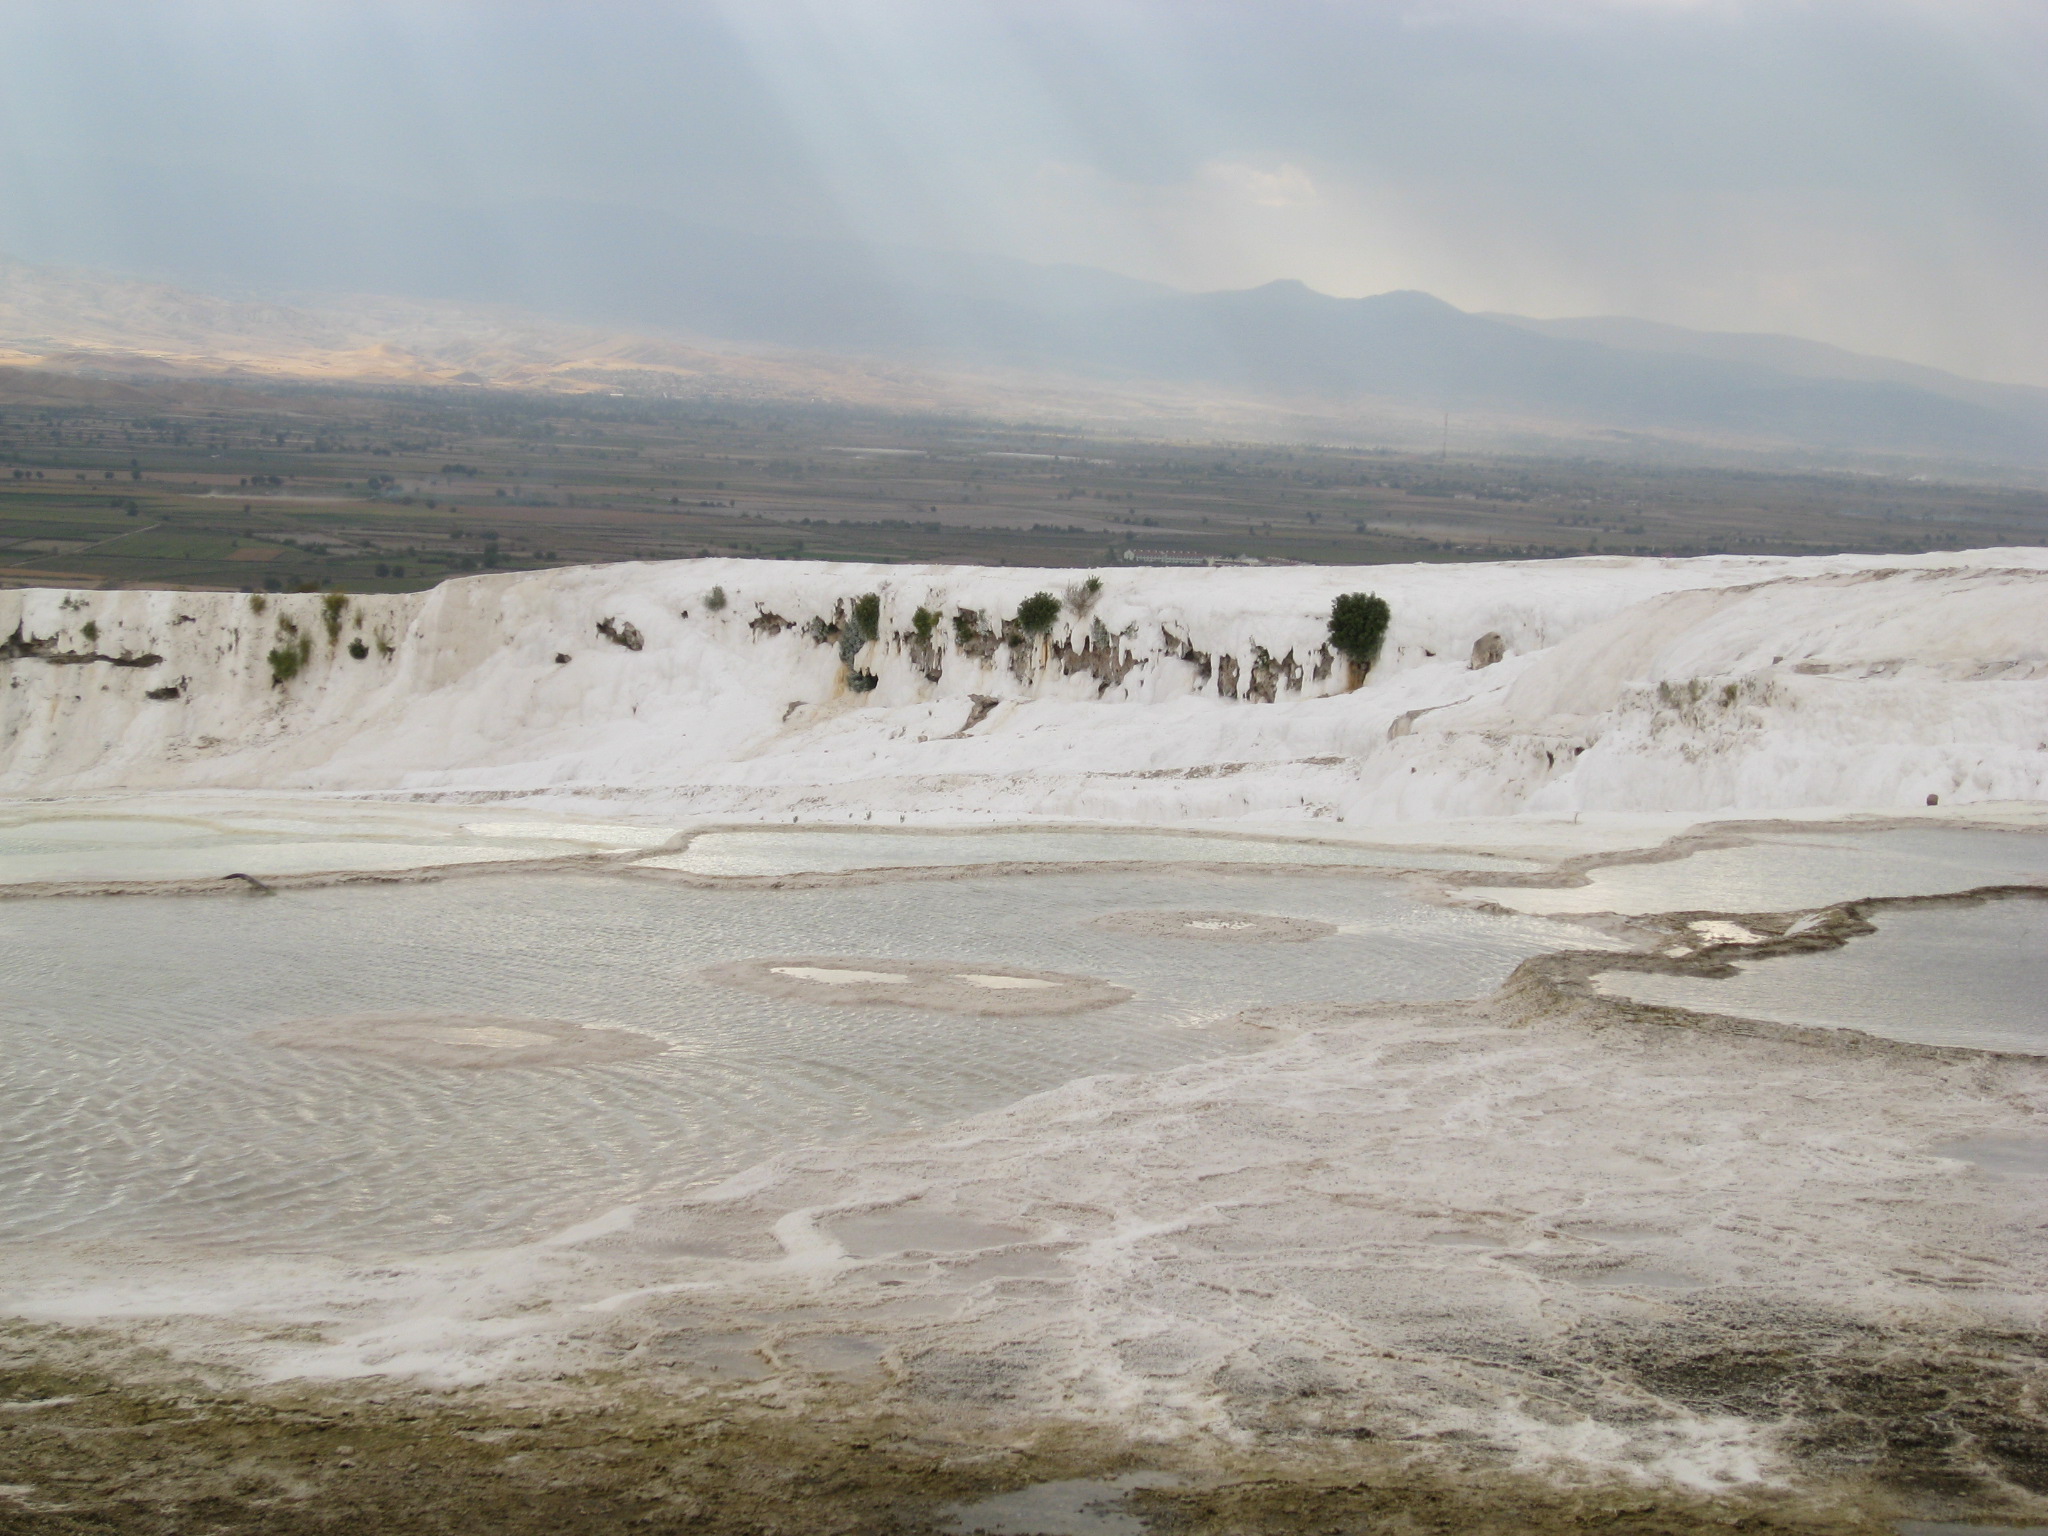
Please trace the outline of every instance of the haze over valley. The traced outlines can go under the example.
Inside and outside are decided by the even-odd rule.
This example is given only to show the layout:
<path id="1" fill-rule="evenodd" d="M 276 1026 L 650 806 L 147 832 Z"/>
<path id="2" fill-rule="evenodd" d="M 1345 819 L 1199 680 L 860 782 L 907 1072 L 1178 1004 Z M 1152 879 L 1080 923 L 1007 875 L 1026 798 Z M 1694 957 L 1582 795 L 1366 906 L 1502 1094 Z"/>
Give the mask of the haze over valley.
<path id="1" fill-rule="evenodd" d="M 1549 321 L 1466 313 L 1418 291 L 1339 301 L 1289 280 L 1237 292 L 1186 293 L 1095 272 L 966 259 L 926 260 L 913 282 L 838 277 L 861 261 L 855 247 L 763 250 L 715 230 L 681 233 L 655 292 L 602 285 L 605 312 L 572 320 L 526 308 L 403 298 L 318 297 L 291 302 L 236 300 L 94 272 L 0 265 L 0 355 L 18 366 L 136 378 L 201 376 L 624 392 L 710 401 L 773 399 L 1032 419 L 1054 428 L 1109 421 L 1130 430 L 1447 451 L 1500 451 L 1797 467 L 1821 466 L 2038 478 L 2048 470 L 2048 390 L 1992 384 L 1783 337 L 1707 333 L 1621 320 Z"/>

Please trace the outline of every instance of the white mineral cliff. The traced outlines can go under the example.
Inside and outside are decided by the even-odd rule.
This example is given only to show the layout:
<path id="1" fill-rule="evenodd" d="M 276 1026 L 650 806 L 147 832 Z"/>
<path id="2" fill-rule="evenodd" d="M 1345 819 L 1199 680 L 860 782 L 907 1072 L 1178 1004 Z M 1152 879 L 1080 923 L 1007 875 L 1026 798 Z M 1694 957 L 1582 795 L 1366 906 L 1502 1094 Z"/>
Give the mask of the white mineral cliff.
<path id="1" fill-rule="evenodd" d="M 1068 602 L 1047 636 L 1003 632 L 1022 599 L 1040 589 L 1063 595 L 1085 572 L 718 560 L 616 565 L 459 579 L 422 594 L 346 598 L 171 592 L 0 591 L 0 793 L 42 796 L 171 787 L 506 796 L 741 818 L 1409 821 L 1539 812 L 1875 809 L 2048 797 L 2048 549 L 1911 556 L 1572 560 L 1489 565 L 1106 571 L 1093 604 Z M 1331 598 L 1361 589 L 1387 597 L 1394 615 L 1382 659 L 1356 691 L 1324 643 Z M 853 599 L 880 594 L 879 639 L 855 631 Z M 937 616 L 927 643 L 916 636 L 918 608 Z"/>

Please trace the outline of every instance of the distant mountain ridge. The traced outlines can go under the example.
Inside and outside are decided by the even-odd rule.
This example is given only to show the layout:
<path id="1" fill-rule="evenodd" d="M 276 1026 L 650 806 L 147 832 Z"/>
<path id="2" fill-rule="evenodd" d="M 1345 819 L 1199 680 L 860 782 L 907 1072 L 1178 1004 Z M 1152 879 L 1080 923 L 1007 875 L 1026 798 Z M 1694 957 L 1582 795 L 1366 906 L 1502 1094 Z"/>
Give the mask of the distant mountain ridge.
<path id="1" fill-rule="evenodd" d="M 860 248 L 696 230 L 654 271 L 637 258 L 645 231 L 608 250 L 566 245 L 536 285 L 505 278 L 489 305 L 424 299 L 228 299 L 167 284 L 0 259 L 0 359 L 72 371 L 208 374 L 551 388 L 641 387 L 903 404 L 945 402 L 932 381 L 997 371 L 1054 395 L 1197 393 L 1342 431 L 1345 420 L 1423 420 L 1446 412 L 1493 434 L 1628 435 L 1702 447 L 2048 468 L 2048 390 L 1989 383 L 1788 337 L 1704 332 L 1617 317 L 1556 320 L 1465 312 L 1422 291 L 1338 299 L 1288 279 L 1249 289 L 1194 294 L 1086 268 L 1043 267 L 1000 258 Z"/>
<path id="2" fill-rule="evenodd" d="M 1835 345 L 1774 333 L 1703 331 L 1665 323 L 1618 316 L 1542 319 L 1495 312 L 1476 312 L 1481 316 L 1550 336 L 1595 342 L 1626 351 L 1687 355 L 1772 368 L 1795 376 L 1905 385 L 1998 408 L 2024 410 L 2048 400 L 2048 389 L 1979 380 L 1930 366 L 1856 352 Z"/>
<path id="3" fill-rule="evenodd" d="M 705 224 L 671 208 L 543 198 L 474 204 L 429 201 L 386 187 L 314 179 L 287 183 L 224 171 L 171 177 L 137 164 L 99 166 L 98 182 L 120 193 L 111 205 L 85 204 L 62 226 L 20 224 L 0 203 L 0 245 L 77 266 L 153 272 L 182 288 L 276 297 L 341 293 L 400 297 L 289 305 L 301 314 L 340 315 L 355 342 L 321 349 L 329 370 L 360 366 L 389 378 L 416 365 L 362 347 L 424 351 L 491 382 L 545 382 L 598 336 L 641 352 L 696 348 L 683 373 L 715 382 L 706 337 L 743 345 L 839 357 L 823 374 L 923 371 L 925 378 L 1007 370 L 1038 398 L 1068 391 L 1087 415 L 1103 390 L 1142 407 L 1145 396 L 1204 394 L 1218 405 L 1200 420 L 1264 421 L 1270 429 L 1409 442 L 1446 409 L 1467 422 L 1467 443 L 1618 443 L 1620 433 L 1684 453 L 1711 448 L 1798 462 L 1929 460 L 2048 469 L 2048 390 L 1989 384 L 1789 338 L 1706 333 L 1615 317 L 1557 320 L 1466 313 L 1421 293 L 1338 299 L 1289 281 L 1236 292 L 1192 293 L 1096 269 L 864 241 L 830 229 L 742 230 Z M 246 343 L 260 319 L 238 311 Z M 155 299 L 121 321 L 145 321 Z"/>
<path id="4" fill-rule="evenodd" d="M 1397 292 L 1359 299 L 1331 298 L 1293 281 L 1248 290 L 1157 299 L 1096 316 L 1081 347 L 1091 362 L 1169 377 L 1199 377 L 1269 392 L 1393 398 L 1458 412 L 1477 408 L 1576 420 L 1629 430 L 1732 435 L 1832 449 L 1945 453 L 2036 465 L 2048 463 L 2048 390 L 1985 383 L 1788 338 L 1719 336 L 1636 322 L 1585 325 L 1470 314 L 1422 292 Z"/>

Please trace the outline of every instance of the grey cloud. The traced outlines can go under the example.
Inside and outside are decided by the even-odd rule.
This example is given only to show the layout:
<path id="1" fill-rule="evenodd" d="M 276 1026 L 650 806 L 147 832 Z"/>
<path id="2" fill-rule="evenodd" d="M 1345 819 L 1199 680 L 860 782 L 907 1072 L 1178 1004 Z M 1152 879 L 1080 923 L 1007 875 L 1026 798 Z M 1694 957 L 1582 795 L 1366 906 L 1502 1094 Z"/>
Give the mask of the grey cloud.
<path id="1" fill-rule="evenodd" d="M 2048 11 L 2003 3 L 1312 3 L 1261 6 L 1097 0 L 840 4 L 461 3 L 56 5 L 27 0 L 0 13 L 10 84 L 0 119 L 0 246 L 25 255 L 269 286 L 366 287 L 400 281 L 461 297 L 542 291 L 584 208 L 591 242 L 618 241 L 614 230 L 722 226 L 765 238 L 854 239 L 885 269 L 911 246 L 1077 261 L 1197 288 L 1297 276 L 1337 293 L 1424 287 L 1469 308 L 1630 313 L 1699 326 L 1786 330 L 1991 376 L 2048 381 Z M 1300 177 L 1315 199 L 1259 199 L 1257 176 Z M 657 263 L 662 236 L 614 254 Z"/>

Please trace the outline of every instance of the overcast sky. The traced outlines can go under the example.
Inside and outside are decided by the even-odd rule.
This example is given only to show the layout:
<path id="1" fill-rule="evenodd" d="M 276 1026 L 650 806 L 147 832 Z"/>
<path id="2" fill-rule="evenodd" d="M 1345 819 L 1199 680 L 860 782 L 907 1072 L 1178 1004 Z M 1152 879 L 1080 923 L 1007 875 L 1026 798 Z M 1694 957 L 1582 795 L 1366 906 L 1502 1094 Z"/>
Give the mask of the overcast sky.
<path id="1" fill-rule="evenodd" d="M 1464 307 L 1552 315 L 1620 313 L 1715 329 L 1784 331 L 1991 377 L 2048 385 L 2048 0 L 1160 0 L 664 4 L 643 0 L 268 0 L 0 1 L 0 246 L 31 258 L 147 267 L 162 196 L 189 190 L 202 215 L 227 234 L 276 189 L 297 200 L 389 193 L 445 209 L 508 209 L 539 197 L 631 206 L 767 233 L 828 234 L 1087 264 L 1200 289 L 1295 277 L 1337 295 L 1421 287 Z M 307 221 L 304 237 L 346 252 L 352 231 Z"/>

